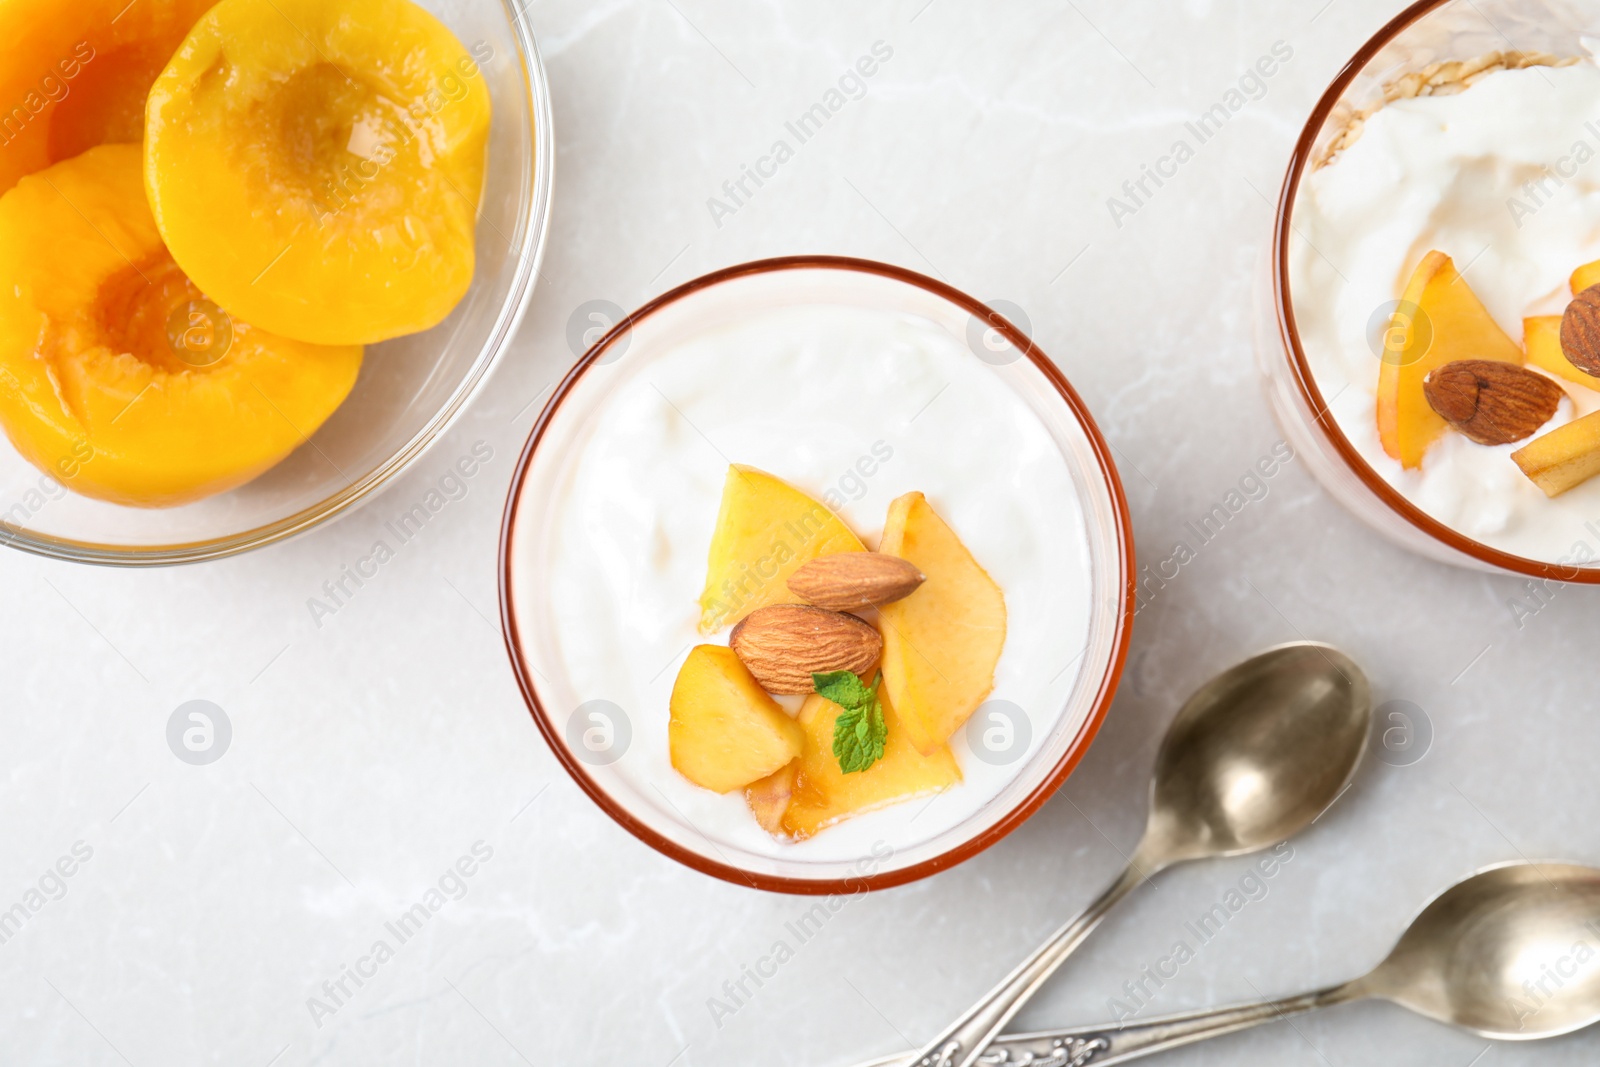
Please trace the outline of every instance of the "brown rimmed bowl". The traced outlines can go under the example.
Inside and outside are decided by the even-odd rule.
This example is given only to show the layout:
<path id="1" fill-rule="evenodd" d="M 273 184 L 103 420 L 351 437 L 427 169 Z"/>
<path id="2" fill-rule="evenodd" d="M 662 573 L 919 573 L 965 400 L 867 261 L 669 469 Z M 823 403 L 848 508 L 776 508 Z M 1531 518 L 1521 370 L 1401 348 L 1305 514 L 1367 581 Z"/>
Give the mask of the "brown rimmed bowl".
<path id="1" fill-rule="evenodd" d="M 1384 85 L 1441 60 L 1468 60 L 1506 51 L 1545 53 L 1558 57 L 1591 57 L 1585 42 L 1600 34 L 1600 4 L 1567 0 L 1480 0 L 1466 5 L 1446 0 L 1421 0 L 1403 11 L 1374 35 L 1347 63 L 1317 102 L 1296 143 L 1277 205 L 1273 240 L 1258 304 L 1256 348 L 1270 403 L 1287 439 L 1324 487 L 1351 512 L 1394 542 L 1426 557 L 1466 568 L 1566 582 L 1600 584 L 1600 566 L 1581 566 L 1522 557 L 1480 542 L 1439 521 L 1410 501 L 1375 471 L 1340 428 L 1314 376 L 1297 329 L 1290 275 L 1291 246 L 1295 238 L 1295 211 L 1302 184 L 1352 114 L 1382 101 Z"/>
<path id="2" fill-rule="evenodd" d="M 1112 701 L 1127 652 L 1134 609 L 1134 547 L 1126 500 L 1108 447 L 1084 404 L 1059 370 L 1020 329 L 980 302 L 935 280 L 883 263 L 838 257 L 801 256 L 759 261 L 718 271 L 671 290 L 626 317 L 595 343 L 560 384 L 537 421 L 515 471 L 503 521 L 499 556 L 501 609 L 505 641 L 520 689 L 537 727 L 572 778 L 615 822 L 658 851 L 702 873 L 761 890 L 800 894 L 841 894 L 886 888 L 923 878 L 975 855 L 1018 827 L 1058 789 L 1088 749 Z M 712 331 L 813 305 L 856 308 L 914 318 L 956 338 L 1024 400 L 1060 452 L 1083 514 L 1090 596 L 1086 644 L 1075 663 L 1079 672 L 1056 716 L 1037 736 L 992 800 L 953 825 L 919 841 L 879 841 L 860 855 L 804 859 L 786 855 L 786 844 L 767 850 L 745 848 L 701 829 L 655 785 L 654 793 L 624 771 L 628 754 L 601 758 L 581 749 L 574 721 L 600 695 L 576 691 L 563 680 L 553 642 L 560 618 L 537 571 L 563 503 L 559 488 L 580 450 L 572 446 L 619 383 L 618 368 L 647 366 L 655 354 Z M 639 726 L 625 726 L 635 753 L 648 744 Z M 663 768 L 665 752 L 642 755 Z M 661 724 L 668 714 L 664 696 L 658 711 Z"/>

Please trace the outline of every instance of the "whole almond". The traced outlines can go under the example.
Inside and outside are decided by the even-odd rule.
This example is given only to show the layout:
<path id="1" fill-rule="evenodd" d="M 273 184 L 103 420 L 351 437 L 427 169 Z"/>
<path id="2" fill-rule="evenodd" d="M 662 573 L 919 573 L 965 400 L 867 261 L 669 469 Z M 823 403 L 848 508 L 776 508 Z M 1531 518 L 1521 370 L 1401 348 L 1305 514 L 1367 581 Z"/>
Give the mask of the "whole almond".
<path id="1" fill-rule="evenodd" d="M 736 625 L 730 634 L 730 646 L 764 690 L 778 694 L 810 694 L 814 689 L 812 674 L 846 670 L 863 674 L 878 660 L 883 642 L 875 629 L 856 617 L 807 605 L 781 604 L 757 609 Z"/>
<path id="2" fill-rule="evenodd" d="M 1587 374 L 1600 376 L 1600 284 L 1582 291 L 1572 300 L 1562 318 L 1560 340 L 1564 356 L 1576 367 Z"/>
<path id="3" fill-rule="evenodd" d="M 1434 369 L 1424 381 L 1424 393 L 1431 408 L 1474 442 L 1486 445 L 1503 445 L 1522 440 L 1540 429 L 1555 413 L 1564 391 L 1553 380 L 1513 364 L 1483 360 L 1460 360 Z"/>
<path id="4" fill-rule="evenodd" d="M 834 611 L 853 611 L 895 602 L 909 596 L 925 581 L 925 576 L 912 564 L 901 558 L 885 554 L 865 552 L 847 552 L 813 559 L 796 570 L 787 583 L 789 590 L 815 606 Z"/>

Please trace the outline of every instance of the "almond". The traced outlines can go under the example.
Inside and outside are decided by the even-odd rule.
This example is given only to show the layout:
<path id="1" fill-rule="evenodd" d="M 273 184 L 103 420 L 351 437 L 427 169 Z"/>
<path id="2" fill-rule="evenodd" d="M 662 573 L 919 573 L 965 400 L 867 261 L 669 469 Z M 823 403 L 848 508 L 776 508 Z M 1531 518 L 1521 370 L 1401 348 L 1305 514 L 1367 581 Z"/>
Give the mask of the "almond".
<path id="1" fill-rule="evenodd" d="M 813 559 L 797 569 L 787 582 L 789 590 L 817 607 L 833 611 L 853 611 L 895 602 L 909 596 L 926 578 L 914 565 L 903 559 L 886 554 L 863 552 L 846 552 Z"/>
<path id="2" fill-rule="evenodd" d="M 1459 360 L 1434 369 L 1424 381 L 1425 396 L 1432 409 L 1470 439 L 1484 445 L 1507 445 L 1531 436 L 1554 415 L 1564 392 L 1553 380 L 1513 364 L 1486 360 Z"/>
<path id="3" fill-rule="evenodd" d="M 1572 300 L 1563 316 L 1560 333 L 1561 347 L 1568 361 L 1580 370 L 1591 375 L 1600 376 L 1600 284 L 1584 290 Z"/>
<path id="4" fill-rule="evenodd" d="M 808 694 L 814 691 L 812 674 L 843 670 L 864 673 L 878 660 L 883 642 L 875 629 L 853 616 L 804 605 L 784 604 L 767 606 L 754 611 L 734 627 L 730 636 L 730 646 L 754 678 L 769 692 L 779 694 Z"/>

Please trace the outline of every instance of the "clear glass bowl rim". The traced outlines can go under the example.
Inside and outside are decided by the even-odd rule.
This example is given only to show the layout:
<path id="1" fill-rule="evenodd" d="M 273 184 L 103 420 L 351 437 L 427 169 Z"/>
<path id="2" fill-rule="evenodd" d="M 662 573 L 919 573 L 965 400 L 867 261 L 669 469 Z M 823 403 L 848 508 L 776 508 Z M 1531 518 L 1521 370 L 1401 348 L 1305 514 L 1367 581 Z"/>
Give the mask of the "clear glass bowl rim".
<path id="1" fill-rule="evenodd" d="M 1311 113 L 1296 142 L 1276 208 L 1271 256 L 1272 288 L 1280 342 L 1287 356 L 1292 379 L 1310 413 L 1310 428 L 1319 433 L 1366 488 L 1399 517 L 1434 540 L 1490 568 L 1541 579 L 1584 584 L 1600 584 L 1600 569 L 1544 562 L 1501 551 L 1470 538 L 1436 520 L 1395 490 L 1369 465 L 1339 427 L 1315 381 L 1298 334 L 1289 281 L 1289 258 L 1294 205 L 1302 180 L 1313 164 L 1316 140 L 1348 88 L 1379 52 L 1412 26 L 1454 0 L 1419 0 L 1391 20 L 1360 48 L 1329 85 Z"/>
<path id="2" fill-rule="evenodd" d="M 520 195 L 528 211 L 521 243 L 515 251 L 517 267 L 488 339 L 452 396 L 404 446 L 364 477 L 307 509 L 255 529 L 199 542 L 138 548 L 49 537 L 0 525 L 0 545 L 56 560 L 119 567 L 160 567 L 222 559 L 286 540 L 349 511 L 373 497 L 379 489 L 417 462 L 468 406 L 487 380 L 515 336 L 530 303 L 549 228 L 554 178 L 553 111 L 545 68 L 527 18 L 512 0 L 499 0 L 516 41 L 534 127 L 532 157 L 522 169 Z"/>
<path id="3" fill-rule="evenodd" d="M 1057 367 L 1027 335 L 983 303 L 946 284 L 907 269 L 872 260 L 824 255 L 798 255 L 752 261 L 705 274 L 654 298 L 618 322 L 572 367 L 542 411 L 515 468 L 503 516 L 498 559 L 502 634 L 517 682 L 532 718 L 553 754 L 583 791 L 618 824 L 657 851 L 701 873 L 757 890 L 797 895 L 835 895 L 879 890 L 913 882 L 958 864 L 998 842 L 1022 824 L 1060 788 L 1093 743 L 1115 695 L 1128 653 L 1136 605 L 1137 580 L 1132 524 L 1124 489 L 1109 447 L 1086 405 Z M 561 404 L 615 340 L 628 334 L 636 324 L 670 304 L 719 284 L 755 274 L 810 269 L 854 271 L 883 277 L 923 289 L 987 321 L 1046 377 L 1086 434 L 1114 507 L 1116 553 L 1123 567 L 1124 589 L 1118 608 L 1111 657 L 1090 711 L 1075 738 L 1040 784 L 986 831 L 921 862 L 885 872 L 832 879 L 800 879 L 757 872 L 712 859 L 679 846 L 639 820 L 605 790 L 569 752 L 556 723 L 541 703 L 528 665 L 521 652 L 512 594 L 511 548 L 522 501 L 522 489 L 539 444 Z"/>

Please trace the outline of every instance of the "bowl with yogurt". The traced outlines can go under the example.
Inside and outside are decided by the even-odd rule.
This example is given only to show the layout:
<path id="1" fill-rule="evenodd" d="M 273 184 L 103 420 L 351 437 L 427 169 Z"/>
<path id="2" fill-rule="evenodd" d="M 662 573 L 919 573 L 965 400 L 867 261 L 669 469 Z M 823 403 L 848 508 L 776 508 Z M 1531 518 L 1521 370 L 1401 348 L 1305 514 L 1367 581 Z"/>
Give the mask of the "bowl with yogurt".
<path id="1" fill-rule="evenodd" d="M 811 256 L 762 261 L 719 271 L 672 290 L 629 315 L 589 350 L 559 387 L 536 423 L 514 477 L 501 535 L 501 609 L 507 647 L 531 716 L 567 772 L 614 820 L 654 848 L 704 873 L 766 890 L 799 893 L 853 892 L 911 882 L 968 858 L 1016 828 L 1059 787 L 1093 741 L 1119 680 L 1132 624 L 1133 545 L 1125 498 L 1109 450 L 1079 396 L 1025 333 L 985 305 L 937 281 L 875 261 Z M 790 554 L 738 566 L 734 580 L 715 580 L 729 527 L 748 528 L 731 499 L 742 485 L 748 506 L 805 500 L 825 540 L 860 563 L 938 541 L 948 552 L 897 565 L 927 583 L 896 604 L 843 615 L 792 602 L 752 611 L 730 630 L 708 604 L 735 605 L 751 590 L 772 601 L 773 576 Z M 952 552 L 1003 610 L 978 708 L 923 738 L 892 646 L 920 623 L 910 605 L 930 603 Z M 768 682 L 750 648 L 763 612 L 829 616 L 845 633 L 889 638 L 850 665 L 850 684 L 868 700 L 860 719 L 887 723 L 887 741 L 858 768 L 837 748 L 847 729 L 831 717 L 816 738 L 816 705 L 842 709 L 814 695 Z M 814 796 L 804 818 L 761 818 L 763 784 L 746 787 L 716 759 L 785 761 L 805 744 L 790 814 L 801 811 L 811 764 L 825 764 L 829 807 Z M 764 721 L 756 734 L 718 718 L 691 739 L 715 756 L 709 774 L 685 756 L 689 698 L 739 691 Z M 970 670 L 959 645 L 925 657 L 925 684 Z M 916 630 L 914 654 L 967 625 L 959 616 L 945 630 Z M 808 517 L 773 526 L 810 544 Z"/>
<path id="2" fill-rule="evenodd" d="M 1319 101 L 1296 144 L 1278 210 L 1257 343 L 1270 401 L 1288 439 L 1335 498 L 1391 539 L 1426 556 L 1458 565 L 1562 581 L 1600 582 L 1600 480 L 1587 475 L 1600 461 L 1586 440 L 1600 403 L 1600 376 L 1585 371 L 1566 325 L 1600 275 L 1600 70 L 1590 46 L 1600 30 L 1600 4 L 1549 0 L 1486 0 L 1465 6 L 1430 0 L 1408 8 L 1357 52 Z M 1491 433 L 1474 413 L 1509 414 Z"/>

